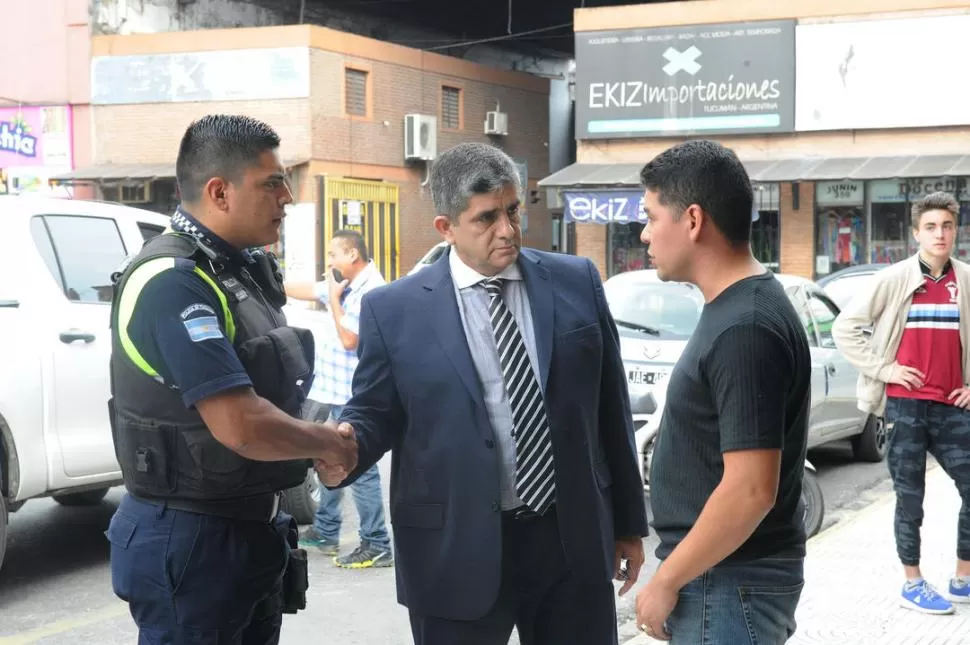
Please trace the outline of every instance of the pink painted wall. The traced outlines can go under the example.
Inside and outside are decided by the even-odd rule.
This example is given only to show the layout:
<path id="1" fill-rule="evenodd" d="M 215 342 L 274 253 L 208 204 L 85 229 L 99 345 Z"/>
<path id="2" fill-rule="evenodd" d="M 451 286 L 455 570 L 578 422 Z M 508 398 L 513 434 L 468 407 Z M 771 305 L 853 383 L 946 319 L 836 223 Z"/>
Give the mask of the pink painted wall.
<path id="1" fill-rule="evenodd" d="M 0 69 L 0 97 L 8 102 L 59 104 L 68 103 L 88 103 L 90 95 L 90 36 L 87 0 L 30 0 L 26 2 L 5 2 L 3 12 L 4 36 L 0 41 L 0 59 L 6 62 Z"/>
<path id="2" fill-rule="evenodd" d="M 36 111 L 25 107 L 42 105 L 70 105 L 73 166 L 82 167 L 91 164 L 92 154 L 90 105 L 90 64 L 91 46 L 88 0 L 28 0 L 3 3 L 4 36 L 0 41 L 0 60 L 5 62 L 0 68 L 0 107 L 23 106 L 26 114 Z M 84 196 L 89 191 L 82 191 L 75 196 Z"/>

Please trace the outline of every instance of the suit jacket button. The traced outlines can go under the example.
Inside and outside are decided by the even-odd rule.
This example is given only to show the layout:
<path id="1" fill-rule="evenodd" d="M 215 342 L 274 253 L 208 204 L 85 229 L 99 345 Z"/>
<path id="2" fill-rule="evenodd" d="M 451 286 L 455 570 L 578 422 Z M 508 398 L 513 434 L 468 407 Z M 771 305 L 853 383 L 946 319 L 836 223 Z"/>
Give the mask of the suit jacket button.
<path id="1" fill-rule="evenodd" d="M 492 502 L 491 506 L 492 510 L 492 511 L 497 512 L 499 511 L 501 507 L 499 502 Z"/>
<path id="2" fill-rule="evenodd" d="M 489 439 L 488 438 L 485 442 L 486 447 L 490 449 L 493 449 L 495 444 L 493 440 Z"/>

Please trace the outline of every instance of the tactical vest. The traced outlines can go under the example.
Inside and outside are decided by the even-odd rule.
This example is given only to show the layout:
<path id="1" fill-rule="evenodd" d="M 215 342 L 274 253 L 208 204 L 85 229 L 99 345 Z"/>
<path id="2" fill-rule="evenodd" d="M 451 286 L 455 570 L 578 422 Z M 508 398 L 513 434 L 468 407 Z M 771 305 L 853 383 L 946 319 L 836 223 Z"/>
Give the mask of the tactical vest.
<path id="1" fill-rule="evenodd" d="M 311 460 L 263 462 L 246 459 L 217 441 L 194 408 L 185 408 L 179 389 L 167 383 L 139 353 L 126 331 L 141 291 L 151 278 L 175 267 L 177 261 L 194 263 L 193 271 L 213 289 L 221 304 L 224 329 L 253 383 L 256 393 L 297 418 L 313 378 L 313 338 L 310 331 L 288 327 L 280 308 L 285 301 L 279 276 L 268 271 L 258 271 L 261 280 L 186 234 L 167 232 L 149 240 L 120 275 L 116 274 L 112 312 L 111 399 L 109 405 L 115 450 L 128 492 L 141 498 L 161 500 L 222 501 L 279 492 L 304 482 Z M 269 267 L 265 256 L 253 269 Z"/>

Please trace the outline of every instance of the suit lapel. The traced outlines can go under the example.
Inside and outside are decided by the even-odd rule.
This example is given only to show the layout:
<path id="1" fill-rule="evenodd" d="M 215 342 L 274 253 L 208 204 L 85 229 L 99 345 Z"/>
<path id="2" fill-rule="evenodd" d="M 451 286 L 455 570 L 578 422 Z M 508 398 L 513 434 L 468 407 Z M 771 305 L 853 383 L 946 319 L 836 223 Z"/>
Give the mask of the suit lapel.
<path id="1" fill-rule="evenodd" d="M 426 278 L 423 284 L 428 302 L 426 307 L 435 336 L 475 402 L 484 410 L 484 398 L 468 345 L 459 311 L 454 285 L 449 268 L 448 253 L 445 253 L 439 260 L 422 272 Z"/>
<path id="2" fill-rule="evenodd" d="M 553 287 L 550 273 L 546 267 L 542 266 L 540 258 L 526 249 L 521 253 L 519 265 L 528 295 L 532 315 L 539 367 L 541 387 L 544 393 L 546 390 L 553 348 L 554 325 L 554 300 Z"/>

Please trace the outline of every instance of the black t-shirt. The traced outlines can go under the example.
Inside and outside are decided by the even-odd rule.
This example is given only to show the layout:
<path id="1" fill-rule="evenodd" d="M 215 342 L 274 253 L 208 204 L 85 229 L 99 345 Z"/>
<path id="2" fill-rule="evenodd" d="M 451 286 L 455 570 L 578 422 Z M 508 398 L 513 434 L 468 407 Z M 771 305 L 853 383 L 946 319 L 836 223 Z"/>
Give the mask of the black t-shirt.
<path id="1" fill-rule="evenodd" d="M 690 530 L 723 475 L 723 452 L 754 449 L 782 449 L 780 481 L 776 504 L 750 538 L 727 560 L 738 561 L 780 555 L 804 555 L 806 549 L 801 495 L 810 403 L 811 361 L 808 339 L 797 315 L 780 282 L 768 273 L 737 281 L 704 307 L 698 324 L 669 379 L 666 401 L 652 463 L 651 496 L 655 529 L 661 541 L 656 556 L 665 559 Z"/>

